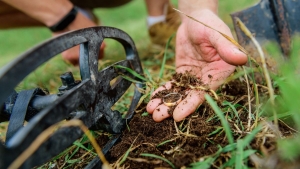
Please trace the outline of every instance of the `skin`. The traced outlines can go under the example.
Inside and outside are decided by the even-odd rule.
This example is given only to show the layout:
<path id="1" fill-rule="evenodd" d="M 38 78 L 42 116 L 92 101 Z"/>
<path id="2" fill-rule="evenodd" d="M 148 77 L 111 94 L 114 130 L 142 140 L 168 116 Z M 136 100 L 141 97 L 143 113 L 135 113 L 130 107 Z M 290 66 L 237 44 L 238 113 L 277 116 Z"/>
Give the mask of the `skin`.
<path id="1" fill-rule="evenodd" d="M 0 19 L 8 21 L 0 24 L 0 28 L 12 28 L 26 26 L 39 26 L 44 25 L 48 27 L 54 25 L 60 20 L 72 9 L 73 5 L 69 0 L 42 0 L 44 1 L 36 0 L 29 1 L 19 0 L 2 0 L 6 4 L 0 3 L 2 6 L 6 5 L 6 8 L 0 8 Z M 69 24 L 64 30 L 53 33 L 53 36 L 57 36 L 61 34 L 69 31 L 76 30 L 84 28 L 98 26 L 98 25 L 85 16 L 79 12 L 74 21 Z M 63 59 L 69 62 L 74 65 L 79 65 L 79 46 L 77 46 L 63 52 L 62 55 Z M 100 60 L 103 56 L 105 45 L 106 44 L 102 44 L 99 53 L 99 58 Z"/>
<path id="2" fill-rule="evenodd" d="M 182 15 L 182 23 L 177 32 L 176 41 L 176 73 L 184 73 L 185 71 L 189 71 L 197 77 L 199 78 L 212 89 L 216 90 L 235 69 L 235 65 L 244 65 L 247 61 L 247 56 L 243 53 L 234 45 L 217 32 L 198 23 Z M 217 1 L 195 0 L 181 0 L 179 3 L 179 9 L 185 13 L 210 26 L 222 32 L 231 37 L 233 37 L 228 27 L 217 15 Z M 173 113 L 173 117 L 175 121 L 180 121 L 192 113 L 203 103 L 205 92 L 195 90 L 191 90 L 186 98 L 177 105 Z M 151 99 L 146 108 L 157 123 L 171 116 L 166 112 L 169 108 L 163 104 L 161 104 L 161 99 Z M 167 84 L 157 89 L 152 95 L 161 90 L 167 89 L 171 87 L 170 81 Z M 192 6 L 188 4 L 193 4 Z"/>
<path id="3" fill-rule="evenodd" d="M 145 0 L 146 5 L 148 14 L 150 16 L 160 16 L 164 14 L 164 10 L 165 4 L 168 4 L 169 2 L 169 0 Z"/>

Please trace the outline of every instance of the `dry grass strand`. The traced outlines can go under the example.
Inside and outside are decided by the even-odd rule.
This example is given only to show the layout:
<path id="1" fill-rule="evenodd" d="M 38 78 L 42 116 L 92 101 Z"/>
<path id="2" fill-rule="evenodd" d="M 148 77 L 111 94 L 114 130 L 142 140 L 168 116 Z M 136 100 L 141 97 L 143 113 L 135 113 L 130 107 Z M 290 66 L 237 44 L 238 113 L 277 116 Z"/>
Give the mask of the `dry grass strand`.
<path id="1" fill-rule="evenodd" d="M 40 134 L 22 154 L 14 160 L 8 168 L 9 169 L 21 168 L 19 167 L 38 149 L 40 145 L 46 141 L 53 133 L 54 132 L 60 128 L 65 127 L 69 127 L 73 126 L 80 127 L 80 128 L 86 135 L 91 142 L 92 146 L 95 148 L 96 152 L 103 163 L 103 164 L 102 168 L 106 169 L 110 169 L 111 168 L 105 157 L 102 152 L 100 147 L 97 143 L 95 139 L 92 135 L 88 129 L 83 123 L 82 121 L 77 119 L 73 119 L 73 120 L 61 122 L 55 124 L 49 127 Z"/>

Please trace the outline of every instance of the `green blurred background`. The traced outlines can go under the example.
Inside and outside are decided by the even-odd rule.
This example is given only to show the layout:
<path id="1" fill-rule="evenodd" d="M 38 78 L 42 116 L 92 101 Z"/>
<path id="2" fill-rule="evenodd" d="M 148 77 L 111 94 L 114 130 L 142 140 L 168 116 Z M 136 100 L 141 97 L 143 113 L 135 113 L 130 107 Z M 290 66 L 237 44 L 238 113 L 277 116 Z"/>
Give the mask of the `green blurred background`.
<path id="1" fill-rule="evenodd" d="M 150 42 L 146 25 L 147 10 L 144 1 L 140 0 L 135 0 L 127 4 L 119 7 L 107 9 L 99 8 L 94 11 L 100 20 L 102 25 L 115 27 L 121 29 L 129 34 L 133 39 L 137 47 L 140 56 L 143 57 L 148 54 L 148 50 Z M 51 38 L 51 33 L 46 27 L 35 27 L 33 28 L 25 28 L 0 30 L 0 68 L 30 48 L 50 38 Z M 17 87 L 17 90 L 32 88 L 39 86 L 55 92 L 60 84 L 59 75 L 67 71 L 72 71 L 76 78 L 80 78 L 78 68 L 66 63 L 62 60 L 61 56 L 55 57 L 32 73 Z M 233 0 L 219 1 L 219 15 L 229 26 L 234 32 L 230 15 L 232 13 L 247 8 L 259 1 L 257 0 L 250 1 L 248 0 L 241 0 L 237 1 Z M 116 60 L 125 56 L 123 48 L 120 44 L 112 40 L 105 40 L 107 45 L 105 52 L 105 57 L 101 63 L 109 64 Z M 158 65 L 160 61 L 152 59 L 154 60 L 147 61 L 147 65 Z M 172 0 L 172 2 L 176 7 L 178 1 Z"/>
<path id="2" fill-rule="evenodd" d="M 136 0 L 120 7 L 109 9 L 96 9 L 95 14 L 100 18 L 102 25 L 116 27 L 121 29 L 128 33 L 134 40 L 139 50 L 145 50 L 150 42 L 148 36 L 146 25 L 146 16 L 147 16 L 145 3 L 141 0 Z M 0 30 L 0 37 L 1 41 L 0 46 L 0 67 L 1 67 L 25 51 L 37 44 L 51 37 L 51 32 L 47 28 L 38 27 L 34 28 L 24 28 L 14 29 Z M 233 12 L 241 10 L 252 5 L 257 2 L 257 0 L 253 1 L 249 0 L 241 0 L 237 1 L 233 0 L 228 0 L 224 1 L 219 1 L 219 15 L 232 29 L 232 22 L 229 14 Z M 116 47 L 108 42 L 108 48 L 106 49 L 107 57 L 106 59 L 109 59 L 110 53 L 114 51 L 109 49 Z M 177 1 L 172 0 L 173 4 L 177 4 Z"/>

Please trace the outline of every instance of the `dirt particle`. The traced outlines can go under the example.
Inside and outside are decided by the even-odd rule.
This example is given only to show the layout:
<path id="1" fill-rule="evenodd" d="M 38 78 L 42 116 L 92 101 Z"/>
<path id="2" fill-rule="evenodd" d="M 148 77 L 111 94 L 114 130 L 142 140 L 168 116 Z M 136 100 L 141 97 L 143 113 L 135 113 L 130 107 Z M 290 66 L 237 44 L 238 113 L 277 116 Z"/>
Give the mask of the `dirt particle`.
<path id="1" fill-rule="evenodd" d="M 158 92 L 152 97 L 152 99 L 159 98 L 162 100 L 165 96 L 171 93 L 177 93 L 181 94 L 182 98 L 182 100 L 186 98 L 188 94 L 188 91 L 192 90 L 190 89 L 195 90 L 191 87 L 196 86 L 203 85 L 203 83 L 201 80 L 201 78 L 199 78 L 192 74 L 188 71 L 184 72 L 186 73 L 176 73 L 172 75 L 172 81 L 171 83 L 172 85 L 170 89 L 165 89 Z M 174 108 L 172 108 L 167 112 L 171 115 L 173 114 Z M 175 100 L 179 98 L 168 98 Z M 189 97 L 192 97 L 190 94 Z M 187 101 L 183 102 L 186 103 L 187 103 Z"/>

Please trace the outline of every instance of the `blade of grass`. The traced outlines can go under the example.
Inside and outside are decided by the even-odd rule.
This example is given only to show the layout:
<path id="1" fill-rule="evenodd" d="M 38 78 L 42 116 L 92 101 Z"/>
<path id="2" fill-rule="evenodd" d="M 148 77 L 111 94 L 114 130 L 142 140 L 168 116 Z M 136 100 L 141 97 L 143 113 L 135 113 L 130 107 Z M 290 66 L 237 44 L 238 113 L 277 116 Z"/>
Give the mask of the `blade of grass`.
<path id="1" fill-rule="evenodd" d="M 226 162 L 221 165 L 223 166 L 219 168 L 221 169 L 234 168 L 235 163 L 236 159 L 236 155 L 237 156 L 235 152 L 232 152 L 231 155 L 230 159 Z"/>
<path id="2" fill-rule="evenodd" d="M 244 165 L 244 160 L 248 158 L 248 157 L 256 152 L 256 150 L 244 150 L 244 140 L 238 140 L 237 143 L 237 148 L 235 162 L 235 168 L 240 168 L 238 169 L 246 168 L 245 163 Z"/>
<path id="3" fill-rule="evenodd" d="M 237 143 L 232 143 L 234 144 L 230 144 L 222 148 L 222 153 L 230 152 L 231 151 L 235 150 L 237 145 L 235 144 Z"/>
<path id="4" fill-rule="evenodd" d="M 112 168 L 119 168 L 121 164 L 123 164 L 126 160 L 130 152 L 139 147 L 141 145 L 139 145 L 135 147 L 133 147 L 133 146 L 135 142 L 138 138 L 140 134 L 137 136 L 136 137 L 131 144 L 129 148 L 125 153 L 126 154 L 123 154 L 121 161 L 120 158 L 118 159 L 116 163 L 118 165 L 114 167 Z"/>
<path id="5" fill-rule="evenodd" d="M 73 150 L 73 147 L 69 147 L 69 148 L 65 150 L 61 153 L 53 158 L 51 161 L 54 161 L 60 158 L 65 155 L 71 151 L 72 148 Z"/>
<path id="6" fill-rule="evenodd" d="M 244 129 L 244 127 L 241 120 L 240 121 L 239 115 L 236 109 L 230 102 L 226 101 L 225 101 L 221 104 L 229 106 L 233 111 L 234 112 L 236 117 L 237 117 L 239 122 L 242 129 L 243 131 Z"/>
<path id="7" fill-rule="evenodd" d="M 250 131 L 251 123 L 251 114 L 252 116 L 251 111 L 252 113 L 251 108 L 251 102 L 250 87 L 248 77 L 248 75 L 247 74 L 244 66 L 242 66 L 243 70 L 245 74 L 244 75 L 245 80 L 246 78 L 247 89 L 248 103 L 249 103 L 248 106 L 249 106 L 248 109 L 248 118 L 247 131 Z"/>
<path id="8" fill-rule="evenodd" d="M 146 102 L 147 102 L 147 100 L 145 101 L 146 98 L 147 99 L 150 95 L 150 93 L 146 93 L 148 94 L 144 94 L 140 99 L 136 107 L 139 107 L 144 101 Z M 138 111 L 137 109 L 136 112 Z"/>
<path id="9" fill-rule="evenodd" d="M 173 139 L 169 140 L 166 140 L 160 143 L 155 147 L 157 147 L 161 146 L 169 142 L 171 142 L 175 140 Z"/>
<path id="10" fill-rule="evenodd" d="M 218 127 L 217 129 L 207 135 L 210 136 L 220 132 L 222 129 L 223 131 L 223 127 Z"/>
<path id="11" fill-rule="evenodd" d="M 192 169 L 207 169 L 211 168 L 211 166 L 216 159 L 218 158 L 221 153 L 222 153 L 223 149 L 219 144 L 218 146 L 219 148 L 217 152 L 204 160 L 205 161 L 196 162 L 189 165 L 192 166 Z"/>
<path id="12" fill-rule="evenodd" d="M 242 71 L 237 71 L 237 72 L 233 74 L 233 75 L 229 77 L 225 80 L 224 84 L 228 83 L 233 80 L 238 79 L 240 77 L 244 76 L 244 72 Z M 254 74 L 255 72 L 259 72 L 259 69 L 254 67 L 252 69 L 252 67 L 250 68 L 246 67 L 246 72 L 247 74 L 252 73 Z M 248 60 L 247 64 L 248 63 L 251 64 L 249 59 Z M 236 67 L 239 68 L 241 67 Z M 251 57 L 247 57 L 249 58 Z"/>
<path id="13" fill-rule="evenodd" d="M 284 112 L 286 113 L 282 113 L 278 114 L 278 119 L 280 119 L 292 116 L 294 112 Z M 272 116 L 267 119 L 271 120 L 274 120 L 274 116 Z"/>
<path id="14" fill-rule="evenodd" d="M 69 157 L 68 160 L 70 160 L 78 151 L 80 147 L 76 147 L 76 148 Z M 92 152 L 93 155 L 97 155 L 96 154 Z M 90 152 L 90 151 L 89 150 L 89 152 Z"/>
<path id="15" fill-rule="evenodd" d="M 257 150 L 253 150 L 251 149 L 249 150 L 245 150 L 243 154 L 245 155 L 243 155 L 243 159 L 249 158 L 248 157 L 256 152 L 257 152 Z"/>
<path id="16" fill-rule="evenodd" d="M 144 69 L 144 71 L 147 76 L 149 80 L 152 84 L 156 84 L 155 83 L 153 80 L 152 76 L 148 70 L 149 69 Z"/>
<path id="17" fill-rule="evenodd" d="M 219 118 L 222 124 L 222 125 L 224 128 L 226 135 L 227 138 L 230 144 L 234 143 L 234 141 L 231 130 L 230 129 L 229 123 L 227 121 L 223 113 L 217 105 L 215 101 L 207 94 L 206 93 L 205 97 L 207 101 L 213 109 Z"/>
<path id="18" fill-rule="evenodd" d="M 209 122 L 213 120 L 219 118 L 217 117 L 219 116 L 215 115 L 211 117 L 210 117 L 205 121 L 208 122 Z"/>
<path id="19" fill-rule="evenodd" d="M 195 163 L 193 163 L 191 164 L 192 168 L 193 169 L 209 169 L 214 161 L 215 161 L 216 158 L 214 157 L 209 157 L 207 158 L 203 161 Z"/>
<path id="20" fill-rule="evenodd" d="M 145 112 L 140 115 L 142 116 L 145 117 L 143 116 L 148 116 L 150 114 L 147 112 Z"/>
<path id="21" fill-rule="evenodd" d="M 237 158 L 241 158 L 239 157 L 241 155 L 237 154 L 237 151 L 233 151 L 235 152 L 231 152 L 231 157 L 227 162 L 223 163 L 223 164 L 220 168 L 220 169 L 235 168 Z M 255 150 L 245 150 L 247 151 L 243 151 L 243 155 L 244 156 L 240 157 L 244 160 L 254 153 L 255 153 Z M 239 168 L 237 169 L 248 169 L 248 167 L 244 165 L 243 165 Z"/>
<path id="22" fill-rule="evenodd" d="M 135 71 L 127 67 L 119 65 L 114 65 L 115 68 L 119 68 L 124 69 L 128 72 L 132 74 L 134 76 L 140 79 L 141 80 L 145 81 L 146 82 L 149 80 L 147 79 L 141 75 L 139 74 Z"/>
<path id="23" fill-rule="evenodd" d="M 244 137 L 244 138 L 237 141 L 237 152 L 236 150 L 237 155 L 235 161 L 235 168 L 244 168 L 245 166 L 243 160 L 248 157 L 252 154 L 256 152 L 255 150 L 248 150 L 244 151 L 245 147 L 251 144 L 250 143 L 261 129 L 261 126 L 258 126 L 249 134 Z"/>
<path id="24" fill-rule="evenodd" d="M 165 66 L 167 54 L 167 50 L 171 41 L 175 35 L 174 33 L 168 40 L 167 45 L 166 43 L 165 50 L 163 60 L 159 74 L 159 75 L 160 80 L 163 76 L 163 74 Z"/>
<path id="25" fill-rule="evenodd" d="M 127 151 L 125 153 L 122 159 L 121 160 L 119 165 L 123 164 L 126 160 L 131 150 L 132 146 L 132 144 Z"/>
<path id="26" fill-rule="evenodd" d="M 240 169 L 242 169 L 244 165 L 243 162 L 243 152 L 244 154 L 243 147 L 243 140 L 237 140 L 237 149 L 236 153 L 237 153 L 235 160 L 235 168 Z"/>
<path id="27" fill-rule="evenodd" d="M 65 156 L 64 163 L 59 167 L 62 168 L 68 163 L 68 162 L 75 154 L 79 149 L 81 147 L 76 146 L 76 148 L 70 156 L 68 154 Z"/>
<path id="28" fill-rule="evenodd" d="M 257 127 L 258 123 L 259 113 L 258 113 L 260 109 L 259 102 L 260 104 L 259 96 L 258 87 L 256 83 L 254 72 L 253 68 L 254 69 L 253 67 L 252 69 L 252 61 L 250 57 L 248 57 L 248 61 L 250 68 L 250 70 L 249 68 L 251 74 L 250 78 L 252 79 L 254 88 L 255 100 L 256 100 L 255 105 L 256 103 L 255 119 L 254 126 Z M 245 72 L 245 66 L 243 66 L 244 70 Z M 249 73 L 247 72 L 246 72 L 247 74 Z"/>
<path id="29" fill-rule="evenodd" d="M 143 153 L 139 154 L 142 156 L 156 158 L 164 161 L 170 165 L 171 167 L 175 169 L 177 167 L 173 166 L 175 165 L 173 164 L 168 160 L 167 159 L 160 156 L 153 154 Z"/>
<path id="30" fill-rule="evenodd" d="M 271 102 L 273 105 L 275 104 L 274 99 L 274 90 L 272 86 L 271 79 L 268 71 L 265 57 L 263 51 L 261 47 L 257 41 L 253 36 L 251 32 L 249 30 L 240 19 L 236 17 L 237 24 L 242 31 L 243 31 L 245 35 L 249 37 L 250 39 L 254 44 L 258 51 L 261 61 L 263 69 L 264 74 L 268 88 L 270 98 Z M 277 114 L 275 110 L 273 110 L 274 118 L 275 116 L 274 122 L 278 130 L 278 123 Z"/>
<path id="31" fill-rule="evenodd" d="M 128 76 L 124 75 L 120 75 L 121 77 L 131 82 L 136 83 L 144 84 L 144 82 L 141 82 L 131 78 Z"/>
<path id="32" fill-rule="evenodd" d="M 82 159 L 70 159 L 72 160 L 68 160 L 67 163 L 69 164 L 73 164 L 78 162 Z"/>
<path id="33" fill-rule="evenodd" d="M 248 145 L 249 145 L 251 141 L 255 138 L 256 134 L 261 130 L 261 126 L 259 124 L 258 127 L 257 127 L 248 134 L 243 138 L 243 148 L 244 148 Z"/>
<path id="34" fill-rule="evenodd" d="M 95 153 L 91 151 L 93 150 L 90 150 L 87 148 L 81 143 L 77 141 L 73 143 L 75 145 L 93 154 L 94 155 L 98 155 Z M 71 156 L 72 156 L 72 155 L 71 154 Z"/>

